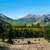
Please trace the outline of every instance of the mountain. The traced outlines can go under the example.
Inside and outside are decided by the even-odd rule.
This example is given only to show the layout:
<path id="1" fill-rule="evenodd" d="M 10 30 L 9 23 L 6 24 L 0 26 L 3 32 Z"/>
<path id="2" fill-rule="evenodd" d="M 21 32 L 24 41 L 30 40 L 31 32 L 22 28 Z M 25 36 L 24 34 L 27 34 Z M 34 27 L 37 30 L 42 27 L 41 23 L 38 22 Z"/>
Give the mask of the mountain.
<path id="1" fill-rule="evenodd" d="M 1 20 L 10 24 L 13 26 L 17 25 L 16 24 L 16 21 L 2 14 L 0 14 L 0 22 Z"/>
<path id="2" fill-rule="evenodd" d="M 36 23 L 34 24 L 39 23 L 41 23 L 44 22 L 42 23 L 47 22 L 45 23 L 49 22 L 50 22 L 50 14 L 44 15 L 35 15 L 29 14 L 25 16 L 24 17 L 17 20 L 14 20 L 2 14 L 0 14 L 0 22 L 2 20 L 3 21 L 12 25 L 12 26 L 16 26 L 23 25 L 26 23 Z"/>
<path id="3" fill-rule="evenodd" d="M 43 15 L 40 17 L 39 18 L 40 21 L 43 22 L 50 22 L 50 15 L 48 13 L 47 15 Z"/>
<path id="4" fill-rule="evenodd" d="M 24 17 L 15 21 L 23 23 L 34 22 L 50 22 L 50 14 L 44 15 L 35 15 L 29 14 Z"/>
<path id="5" fill-rule="evenodd" d="M 35 18 L 36 16 L 37 15 L 28 14 L 28 15 L 20 19 L 16 20 L 17 22 L 21 22 L 25 23 L 30 22 L 36 22 Z"/>

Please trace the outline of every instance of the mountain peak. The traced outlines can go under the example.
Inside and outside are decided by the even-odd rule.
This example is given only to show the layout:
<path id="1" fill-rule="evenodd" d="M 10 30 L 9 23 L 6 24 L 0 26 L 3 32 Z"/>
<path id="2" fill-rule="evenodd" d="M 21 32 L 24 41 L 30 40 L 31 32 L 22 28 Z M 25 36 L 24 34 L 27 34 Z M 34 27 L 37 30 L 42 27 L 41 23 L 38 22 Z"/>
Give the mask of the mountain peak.
<path id="1" fill-rule="evenodd" d="M 29 14 L 24 17 L 25 18 L 32 18 L 33 15 L 31 14 Z"/>
<path id="2" fill-rule="evenodd" d="M 19 22 L 50 22 L 50 14 L 45 14 L 47 15 L 43 14 L 45 15 L 35 15 L 29 14 L 24 17 L 16 21 Z"/>

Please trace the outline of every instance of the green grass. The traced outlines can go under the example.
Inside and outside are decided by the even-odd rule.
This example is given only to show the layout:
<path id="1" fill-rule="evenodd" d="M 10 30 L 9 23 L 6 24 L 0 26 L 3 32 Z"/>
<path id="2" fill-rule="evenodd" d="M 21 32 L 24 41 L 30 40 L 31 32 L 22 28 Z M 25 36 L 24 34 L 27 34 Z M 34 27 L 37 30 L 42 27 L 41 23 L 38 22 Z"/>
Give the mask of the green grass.
<path id="1" fill-rule="evenodd" d="M 49 29 L 47 28 L 16 28 L 16 30 L 26 30 L 37 31 L 47 31 Z"/>

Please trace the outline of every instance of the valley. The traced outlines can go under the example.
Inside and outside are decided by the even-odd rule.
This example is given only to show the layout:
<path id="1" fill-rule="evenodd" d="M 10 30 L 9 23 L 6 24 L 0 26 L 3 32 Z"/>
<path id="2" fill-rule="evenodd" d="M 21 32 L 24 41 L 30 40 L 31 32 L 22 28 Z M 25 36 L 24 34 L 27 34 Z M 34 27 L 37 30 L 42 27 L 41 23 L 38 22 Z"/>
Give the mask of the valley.
<path id="1" fill-rule="evenodd" d="M 40 17 L 35 18 L 36 15 L 27 15 L 27 16 L 17 20 L 12 19 L 2 14 L 0 14 L 0 39 L 2 39 L 2 41 L 0 41 L 0 46 L 1 48 L 0 49 L 4 49 L 5 47 L 5 50 L 8 50 L 6 49 L 11 50 L 34 50 L 32 49 L 37 50 L 50 50 L 49 46 L 50 48 L 50 18 L 48 16 L 50 16 L 50 15 L 44 15 L 46 16 L 44 16 L 43 14 L 44 18 Z M 48 18 L 44 17 L 47 16 L 47 17 Z M 6 41 L 6 39 L 7 39 L 7 40 Z M 15 41 L 15 39 L 16 39 L 16 40 Z"/>

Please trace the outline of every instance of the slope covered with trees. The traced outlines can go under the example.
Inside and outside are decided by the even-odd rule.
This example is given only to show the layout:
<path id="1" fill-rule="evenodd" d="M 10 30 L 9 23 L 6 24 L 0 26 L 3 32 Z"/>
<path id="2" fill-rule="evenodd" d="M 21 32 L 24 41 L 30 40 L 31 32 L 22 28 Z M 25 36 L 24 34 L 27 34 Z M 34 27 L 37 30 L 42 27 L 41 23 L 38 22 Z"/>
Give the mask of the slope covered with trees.
<path id="1" fill-rule="evenodd" d="M 1 18 L 0 18 L 0 38 L 2 38 L 4 42 L 4 39 L 9 39 L 9 43 L 11 41 L 11 39 L 14 39 L 14 38 L 21 38 L 22 37 L 22 38 L 37 38 L 37 37 L 43 37 L 47 39 L 50 40 L 50 29 L 47 29 L 47 30 L 42 30 L 42 27 L 40 26 L 40 23 L 37 23 L 37 25 L 33 25 L 33 23 L 31 23 L 31 26 L 29 25 L 27 26 L 27 23 L 22 26 L 17 26 L 17 24 L 16 25 L 13 22 L 17 23 L 13 20 L 6 17 L 3 18 L 3 16 L 0 16 Z M 41 29 L 42 31 L 38 31 L 35 29 L 35 31 L 33 31 L 34 30 L 34 28 L 36 28 L 40 30 Z M 50 26 L 44 27 L 43 28 L 50 28 Z M 9 21 L 11 21 L 10 23 Z M 33 30 L 30 30 L 33 29 Z M 21 28 L 19 29 L 19 28 Z M 12 23 L 11 23 L 12 22 Z M 13 23 L 13 24 L 12 23 Z M 13 24 L 14 24 L 14 25 Z M 40 29 L 39 29 L 40 28 Z"/>

